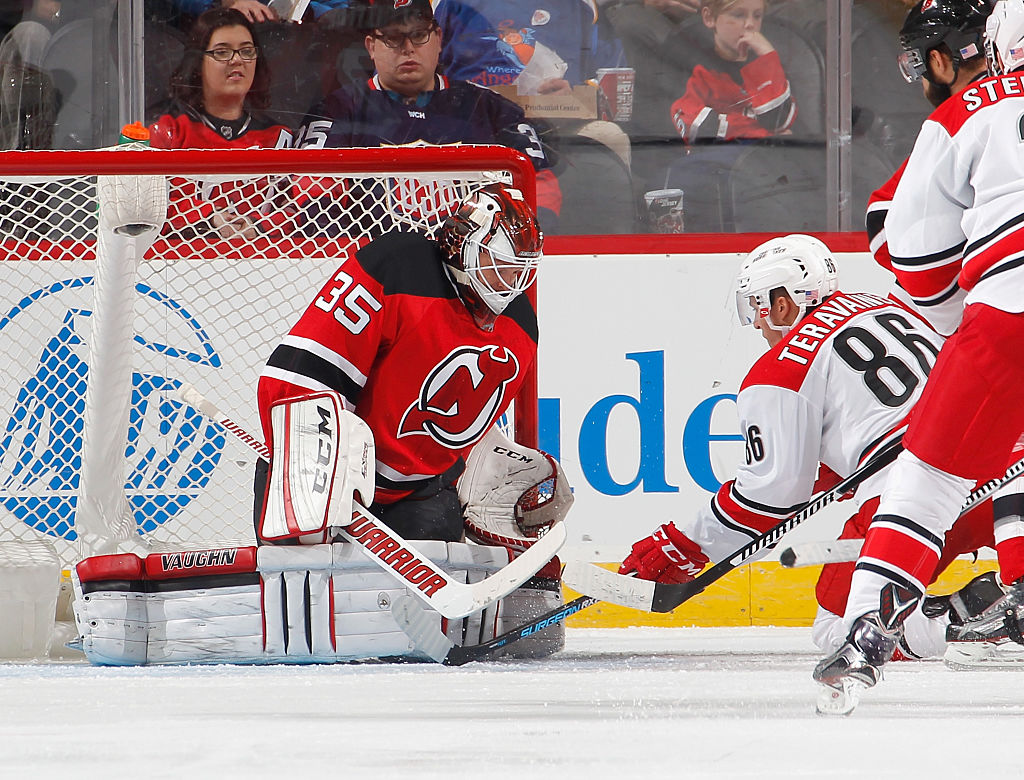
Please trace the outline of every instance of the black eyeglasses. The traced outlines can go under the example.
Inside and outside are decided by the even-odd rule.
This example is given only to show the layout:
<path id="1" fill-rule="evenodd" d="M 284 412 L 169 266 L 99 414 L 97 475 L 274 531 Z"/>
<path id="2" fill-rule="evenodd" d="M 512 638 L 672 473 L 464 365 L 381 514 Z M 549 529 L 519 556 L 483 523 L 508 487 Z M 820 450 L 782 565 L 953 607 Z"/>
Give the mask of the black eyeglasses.
<path id="1" fill-rule="evenodd" d="M 404 33 L 399 33 L 381 34 L 375 33 L 371 36 L 380 41 L 389 48 L 394 49 L 398 49 L 402 47 L 407 38 L 412 45 L 419 47 L 426 44 L 432 35 L 437 29 L 436 24 L 432 26 Z"/>
<path id="2" fill-rule="evenodd" d="M 220 47 L 206 51 L 203 53 L 218 62 L 229 62 L 237 54 L 242 61 L 252 61 L 257 59 L 258 55 L 258 49 L 254 46 L 250 45 L 235 49 L 227 47 Z"/>

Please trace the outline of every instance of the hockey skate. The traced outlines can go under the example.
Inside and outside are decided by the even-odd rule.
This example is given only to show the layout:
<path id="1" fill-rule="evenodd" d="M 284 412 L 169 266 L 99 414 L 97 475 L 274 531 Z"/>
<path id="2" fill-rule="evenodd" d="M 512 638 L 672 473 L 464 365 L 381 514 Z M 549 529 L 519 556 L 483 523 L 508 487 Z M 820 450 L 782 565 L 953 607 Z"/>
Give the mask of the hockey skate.
<path id="1" fill-rule="evenodd" d="M 944 659 L 948 667 L 958 670 L 964 670 L 982 667 L 987 668 L 1013 667 L 1024 665 L 1024 632 L 1021 620 L 1024 616 L 1024 581 L 1019 580 L 1004 595 L 978 614 L 960 624 L 953 623 L 948 627 L 946 637 L 948 644 Z"/>
<path id="2" fill-rule="evenodd" d="M 945 596 L 927 596 L 922 605 L 922 611 L 928 618 L 935 618 L 947 613 L 952 626 L 959 626 L 979 616 L 1005 595 L 994 571 L 987 571 L 976 577 L 958 591 Z"/>
<path id="3" fill-rule="evenodd" d="M 891 583 L 881 591 L 879 610 L 865 614 L 855 620 L 846 641 L 836 652 L 819 662 L 813 671 L 813 679 L 824 686 L 817 703 L 817 713 L 825 715 L 848 715 L 856 708 L 862 691 L 875 685 L 882 677 L 882 668 L 892 657 L 900 637 L 904 620 L 917 606 L 920 597 L 906 589 Z"/>

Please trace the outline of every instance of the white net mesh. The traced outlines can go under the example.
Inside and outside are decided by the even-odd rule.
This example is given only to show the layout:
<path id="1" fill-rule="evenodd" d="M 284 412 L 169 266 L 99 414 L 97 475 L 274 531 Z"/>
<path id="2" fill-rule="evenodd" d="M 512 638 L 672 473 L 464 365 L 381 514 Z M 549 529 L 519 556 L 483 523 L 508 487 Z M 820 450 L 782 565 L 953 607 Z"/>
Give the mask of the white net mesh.
<path id="1" fill-rule="evenodd" d="M 66 166 L 89 170 L 77 176 L 39 174 L 0 177 L 0 251 L 5 283 L 0 294 L 0 344 L 6 375 L 0 391 L 0 540 L 46 538 L 53 542 L 65 563 L 103 547 L 92 542 L 82 550 L 77 524 L 93 511 L 111 539 L 125 535 L 163 546 L 252 542 L 252 453 L 218 425 L 178 398 L 177 387 L 190 382 L 244 429 L 260 436 L 255 394 L 257 378 L 269 354 L 334 268 L 356 247 L 395 227 L 433 233 L 452 206 L 473 189 L 495 180 L 522 182 L 502 149 L 493 167 L 481 167 L 476 157 L 458 171 L 429 148 L 399 155 L 386 166 L 368 150 L 348 150 L 314 166 L 303 152 L 291 153 L 304 162 L 290 173 L 279 161 L 260 172 L 258 151 L 228 154 L 230 177 L 203 153 L 57 153 L 7 152 L 0 155 L 0 171 L 11 170 L 12 155 L 40 155 L 43 170 L 85 154 L 88 162 Z M 124 177 L 123 163 L 96 185 L 108 159 L 153 161 L 155 169 Z M 152 247 L 144 229 L 154 201 L 168 215 Z M 111 439 L 124 460 L 110 463 L 95 443 Z M 118 395 L 124 395 L 125 422 L 117 421 Z M 104 273 L 119 280 L 104 293 Z M 536 407 L 516 400 L 517 414 Z M 144 260 L 135 263 L 133 253 L 145 250 Z"/>

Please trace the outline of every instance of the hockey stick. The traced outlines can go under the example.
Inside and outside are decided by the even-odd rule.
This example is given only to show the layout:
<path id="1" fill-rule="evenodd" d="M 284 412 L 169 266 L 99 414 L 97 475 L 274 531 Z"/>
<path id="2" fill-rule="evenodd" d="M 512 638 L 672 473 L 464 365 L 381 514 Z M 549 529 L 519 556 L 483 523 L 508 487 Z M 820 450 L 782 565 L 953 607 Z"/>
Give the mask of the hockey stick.
<path id="1" fill-rule="evenodd" d="M 780 564 L 787 568 L 856 561 L 863 543 L 864 539 L 840 539 L 830 542 L 811 542 L 794 545 L 780 552 Z M 998 490 L 1024 473 L 1024 457 L 1010 466 L 1003 476 L 990 480 L 973 490 L 966 498 L 957 517 L 962 516 L 979 504 L 987 499 Z"/>
<path id="2" fill-rule="evenodd" d="M 556 523 L 529 548 L 504 567 L 480 582 L 469 584 L 458 582 L 355 501 L 350 525 L 336 528 L 344 538 L 360 547 L 368 557 L 440 614 L 451 619 L 464 617 L 482 610 L 509 593 L 531 577 L 558 552 L 568 534 L 561 522 Z M 177 391 L 184 401 L 215 421 L 264 458 L 270 459 L 269 447 L 230 419 L 191 385 L 185 383 Z"/>
<path id="3" fill-rule="evenodd" d="M 601 600 L 645 611 L 662 613 L 670 611 L 691 598 L 765 548 L 771 546 L 792 529 L 851 489 L 893 462 L 902 448 L 901 437 L 889 443 L 859 469 L 832 488 L 811 499 L 797 512 L 770 529 L 733 554 L 703 572 L 693 580 L 682 584 L 658 583 L 612 572 L 589 563 L 568 563 L 563 573 L 563 581 L 578 591 Z"/>
<path id="4" fill-rule="evenodd" d="M 439 663 L 450 666 L 458 666 L 474 661 L 483 660 L 498 650 L 550 626 L 557 625 L 578 612 L 596 603 L 600 600 L 589 596 L 581 596 L 565 604 L 547 612 L 492 639 L 475 645 L 455 645 L 439 628 L 436 616 L 421 608 L 411 597 L 406 596 L 395 600 L 392 606 L 392 616 L 418 649 Z"/>

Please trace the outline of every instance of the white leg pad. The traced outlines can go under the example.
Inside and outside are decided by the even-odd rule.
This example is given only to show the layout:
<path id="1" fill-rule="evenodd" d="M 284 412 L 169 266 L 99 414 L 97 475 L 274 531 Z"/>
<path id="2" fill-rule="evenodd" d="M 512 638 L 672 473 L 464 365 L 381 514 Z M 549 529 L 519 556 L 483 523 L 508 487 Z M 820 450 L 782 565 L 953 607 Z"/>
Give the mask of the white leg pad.
<path id="1" fill-rule="evenodd" d="M 247 548 L 199 552 L 155 554 L 142 558 L 132 554 L 93 557 L 82 562 L 72 572 L 75 593 L 74 612 L 88 660 L 99 665 L 210 663 L 324 663 L 386 657 L 426 660 L 395 622 L 390 611 L 394 599 L 408 591 L 351 544 Z M 415 542 L 418 551 L 461 581 L 478 581 L 509 563 L 507 549 L 436 541 Z M 461 641 L 488 640 L 500 626 L 498 606 L 463 620 L 449 622 L 447 629 Z"/>

